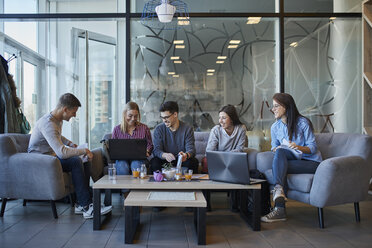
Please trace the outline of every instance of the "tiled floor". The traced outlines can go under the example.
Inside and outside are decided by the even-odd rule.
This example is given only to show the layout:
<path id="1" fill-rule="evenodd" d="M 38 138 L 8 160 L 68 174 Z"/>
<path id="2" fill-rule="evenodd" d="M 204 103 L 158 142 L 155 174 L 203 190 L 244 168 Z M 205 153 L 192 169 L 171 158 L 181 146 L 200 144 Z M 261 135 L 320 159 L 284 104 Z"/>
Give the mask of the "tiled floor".
<path id="1" fill-rule="evenodd" d="M 134 246 L 139 247 L 193 247 L 197 246 L 192 214 L 180 208 L 169 208 L 159 213 L 153 213 L 150 208 L 143 208 L 141 215 L 141 233 L 135 237 L 135 245 L 124 245 L 124 217 L 119 194 L 114 194 L 113 202 L 114 208 L 112 215 L 104 221 L 103 230 L 97 231 L 92 231 L 92 220 L 84 220 L 82 216 L 73 214 L 73 211 L 68 204 L 58 203 L 57 207 L 60 219 L 54 220 L 49 204 L 45 202 L 30 202 L 23 208 L 21 200 L 8 201 L 4 217 L 0 219 L 0 248 L 28 247 L 43 248 L 64 247 L 89 248 L 100 247 L 113 248 Z M 368 197 L 367 201 L 360 203 L 361 213 L 361 223 L 355 223 L 353 204 L 326 208 L 324 211 L 326 228 L 322 230 L 318 228 L 317 215 L 317 209 L 301 203 L 290 201 L 287 209 L 288 221 L 279 223 L 262 224 L 262 231 L 255 232 L 235 213 L 229 211 L 225 193 L 213 193 L 212 198 L 213 211 L 207 213 L 207 244 L 211 247 L 347 247 L 372 247 L 372 196 Z"/>

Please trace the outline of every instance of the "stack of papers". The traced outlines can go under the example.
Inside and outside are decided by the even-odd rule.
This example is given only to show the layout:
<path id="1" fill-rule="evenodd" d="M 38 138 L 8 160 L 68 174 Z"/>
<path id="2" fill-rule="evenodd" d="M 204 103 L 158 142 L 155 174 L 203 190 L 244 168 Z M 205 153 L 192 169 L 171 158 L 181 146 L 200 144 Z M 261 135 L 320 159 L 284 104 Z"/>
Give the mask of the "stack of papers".
<path id="1" fill-rule="evenodd" d="M 151 191 L 148 196 L 147 200 L 155 200 L 174 201 L 189 201 L 196 200 L 195 193 L 196 192 L 180 192 L 170 191 L 172 192 L 166 191 Z"/>

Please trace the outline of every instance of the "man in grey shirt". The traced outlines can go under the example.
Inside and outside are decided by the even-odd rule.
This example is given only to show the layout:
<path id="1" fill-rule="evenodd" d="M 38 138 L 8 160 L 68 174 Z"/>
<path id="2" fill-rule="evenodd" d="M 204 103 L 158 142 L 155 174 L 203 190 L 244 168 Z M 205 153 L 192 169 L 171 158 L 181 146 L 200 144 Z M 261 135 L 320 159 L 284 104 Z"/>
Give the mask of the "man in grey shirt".
<path id="1" fill-rule="evenodd" d="M 86 180 L 80 155 L 87 156 L 88 160 L 92 160 L 93 156 L 92 152 L 88 149 L 79 149 L 76 144 L 61 135 L 63 120 L 69 121 L 71 117 L 76 117 L 76 112 L 81 105 L 79 100 L 72 93 L 66 93 L 60 97 L 56 108 L 51 112 L 45 115 L 38 120 L 32 132 L 28 148 L 28 153 L 38 153 L 55 156 L 59 159 L 64 172 L 71 172 L 72 178 L 76 193 L 79 205 L 75 206 L 75 214 L 83 214 L 84 218 L 93 218 L 93 205 Z M 112 207 L 111 206 L 103 207 L 101 209 L 101 214 L 105 214 L 111 211 Z"/>
<path id="2" fill-rule="evenodd" d="M 176 166 L 178 154 L 182 156 L 182 167 L 186 167 L 188 169 L 192 169 L 196 174 L 198 167 L 198 161 L 195 157 L 195 148 L 194 131 L 190 126 L 178 119 L 179 108 L 177 103 L 173 101 L 167 101 L 160 106 L 160 117 L 164 121 L 155 128 L 153 141 L 154 147 L 153 151 L 154 157 L 150 162 L 152 171 L 161 170 L 164 163 L 169 162 Z"/>

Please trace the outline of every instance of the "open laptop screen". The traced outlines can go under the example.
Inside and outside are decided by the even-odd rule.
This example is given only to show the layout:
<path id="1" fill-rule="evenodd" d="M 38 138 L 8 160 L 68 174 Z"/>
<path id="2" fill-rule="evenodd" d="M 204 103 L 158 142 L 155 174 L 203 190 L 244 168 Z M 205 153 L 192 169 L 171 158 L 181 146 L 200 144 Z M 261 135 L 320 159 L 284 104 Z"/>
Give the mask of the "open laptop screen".
<path id="1" fill-rule="evenodd" d="M 111 161 L 112 160 L 141 160 L 146 159 L 146 155 L 147 143 L 146 139 L 109 139 L 109 146 L 108 148 Z"/>

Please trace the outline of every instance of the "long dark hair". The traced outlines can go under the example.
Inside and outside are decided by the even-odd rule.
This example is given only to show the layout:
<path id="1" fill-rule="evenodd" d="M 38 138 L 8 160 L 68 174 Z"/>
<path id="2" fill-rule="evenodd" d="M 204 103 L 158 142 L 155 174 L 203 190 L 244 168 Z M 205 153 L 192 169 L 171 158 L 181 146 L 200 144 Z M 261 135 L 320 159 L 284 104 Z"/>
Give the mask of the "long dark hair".
<path id="1" fill-rule="evenodd" d="M 290 94 L 284 93 L 278 93 L 274 94 L 273 99 L 274 100 L 279 104 L 285 108 L 286 110 L 285 114 L 287 118 L 288 136 L 290 140 L 291 140 L 297 136 L 297 126 L 298 118 L 301 117 L 305 118 L 307 120 L 311 130 L 313 133 L 313 126 L 311 121 L 306 117 L 300 114 L 293 98 Z"/>
<path id="2" fill-rule="evenodd" d="M 222 107 L 219 111 L 219 113 L 221 112 L 225 112 L 230 118 L 232 121 L 234 126 L 242 124 L 242 123 L 239 118 L 235 107 L 232 105 L 228 104 L 228 105 Z"/>

